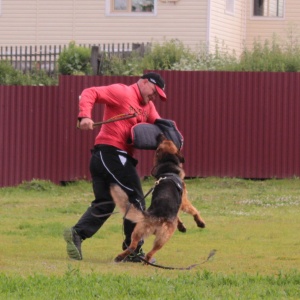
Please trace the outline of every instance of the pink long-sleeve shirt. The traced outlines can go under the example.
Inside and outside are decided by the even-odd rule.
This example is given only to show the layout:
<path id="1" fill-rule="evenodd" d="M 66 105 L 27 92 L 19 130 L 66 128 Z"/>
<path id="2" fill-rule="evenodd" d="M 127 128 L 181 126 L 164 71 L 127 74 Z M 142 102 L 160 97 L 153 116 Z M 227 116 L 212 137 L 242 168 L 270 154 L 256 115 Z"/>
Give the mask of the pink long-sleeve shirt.
<path id="1" fill-rule="evenodd" d="M 103 124 L 95 140 L 95 144 L 104 144 L 113 146 L 126 151 L 129 155 L 133 156 L 134 152 L 134 148 L 127 142 L 131 135 L 131 127 L 138 123 L 144 122 L 153 124 L 155 120 L 160 118 L 160 117 L 152 101 L 145 105 L 141 105 L 142 99 L 137 83 L 128 86 L 123 84 L 114 84 L 106 86 L 93 87 L 83 90 L 79 104 L 79 113 L 78 117 L 82 118 L 86 117 L 91 118 L 93 107 L 95 103 L 105 104 L 104 115 L 103 119 L 106 120 L 120 115 L 137 113 L 137 116 L 129 119 Z"/>

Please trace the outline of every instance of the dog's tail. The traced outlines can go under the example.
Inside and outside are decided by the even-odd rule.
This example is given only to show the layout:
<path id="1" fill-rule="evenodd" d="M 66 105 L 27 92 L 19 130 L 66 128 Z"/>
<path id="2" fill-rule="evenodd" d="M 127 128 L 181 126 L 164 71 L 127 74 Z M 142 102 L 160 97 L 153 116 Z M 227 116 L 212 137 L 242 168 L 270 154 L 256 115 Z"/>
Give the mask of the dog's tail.
<path id="1" fill-rule="evenodd" d="M 144 215 L 142 211 L 138 209 L 133 205 L 129 202 L 127 194 L 126 194 L 120 186 L 116 184 L 112 184 L 110 188 L 110 192 L 114 201 L 116 205 L 121 211 L 126 219 L 127 219 L 135 223 L 137 223 L 144 219 Z"/>

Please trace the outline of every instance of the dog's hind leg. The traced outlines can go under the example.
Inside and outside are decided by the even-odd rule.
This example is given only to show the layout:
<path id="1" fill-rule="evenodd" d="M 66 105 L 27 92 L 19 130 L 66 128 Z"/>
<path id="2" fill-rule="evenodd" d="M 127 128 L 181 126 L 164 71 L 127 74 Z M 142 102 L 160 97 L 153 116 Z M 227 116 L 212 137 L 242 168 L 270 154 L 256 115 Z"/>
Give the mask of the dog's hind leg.
<path id="1" fill-rule="evenodd" d="M 161 249 L 171 237 L 176 229 L 177 222 L 176 220 L 172 222 L 166 222 L 161 225 L 155 232 L 156 237 L 153 243 L 153 247 L 146 255 L 145 259 L 149 262 L 150 262 L 155 253 Z"/>
<path id="2" fill-rule="evenodd" d="M 137 248 L 139 241 L 145 237 L 145 235 L 144 233 L 146 229 L 145 227 L 146 227 L 144 223 L 137 223 L 131 236 L 131 242 L 128 248 L 121 253 L 117 255 L 117 257 L 113 260 L 116 262 L 120 262 L 126 258 L 129 255 Z"/>

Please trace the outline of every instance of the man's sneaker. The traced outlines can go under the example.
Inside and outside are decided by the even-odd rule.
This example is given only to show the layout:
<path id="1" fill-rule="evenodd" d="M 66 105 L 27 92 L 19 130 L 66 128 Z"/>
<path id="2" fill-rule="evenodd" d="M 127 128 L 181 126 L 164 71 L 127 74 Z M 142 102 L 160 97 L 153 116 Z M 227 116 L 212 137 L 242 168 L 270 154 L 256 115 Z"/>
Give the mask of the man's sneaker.
<path id="1" fill-rule="evenodd" d="M 63 235 L 65 240 L 67 243 L 67 252 L 68 256 L 72 259 L 78 260 L 82 260 L 82 256 L 81 247 L 82 239 L 76 232 L 73 228 L 66 228 L 64 231 Z"/>
<path id="2" fill-rule="evenodd" d="M 144 262 L 142 259 L 146 259 L 145 258 L 145 253 L 140 249 L 138 253 L 131 254 L 129 255 L 124 259 L 123 258 L 123 262 L 141 263 L 145 263 Z M 150 263 L 153 264 L 157 261 L 156 260 L 155 258 L 151 258 Z M 143 258 L 141 259 L 139 258 Z"/>

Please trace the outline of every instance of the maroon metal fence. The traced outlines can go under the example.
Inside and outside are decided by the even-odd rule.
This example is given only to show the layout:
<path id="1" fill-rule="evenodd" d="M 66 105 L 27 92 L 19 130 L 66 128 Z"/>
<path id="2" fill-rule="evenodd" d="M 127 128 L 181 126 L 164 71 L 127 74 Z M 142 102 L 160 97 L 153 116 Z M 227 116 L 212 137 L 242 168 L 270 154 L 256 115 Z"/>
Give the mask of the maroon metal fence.
<path id="1" fill-rule="evenodd" d="M 175 120 L 185 139 L 183 150 L 186 159 L 185 168 L 187 177 L 206 177 L 210 176 L 250 178 L 286 178 L 300 175 L 300 73 L 282 73 L 175 71 L 160 71 L 167 83 L 166 90 L 168 101 L 155 103 L 162 118 Z M 87 132 L 76 129 L 76 121 L 78 110 L 78 97 L 84 88 L 95 85 L 105 85 L 117 82 L 128 84 L 134 83 L 139 77 L 99 76 L 61 76 L 59 86 L 44 87 L 0 86 L 0 159 L 0 186 L 11 186 L 34 179 L 46 179 L 56 183 L 80 179 L 90 179 L 88 167 L 90 155 L 89 150 L 92 146 L 97 130 Z M 138 151 L 136 156 L 139 160 L 138 170 L 141 177 L 151 174 L 153 151 Z M 97 105 L 94 110 L 94 120 L 101 120 L 103 109 L 102 105 Z"/>

